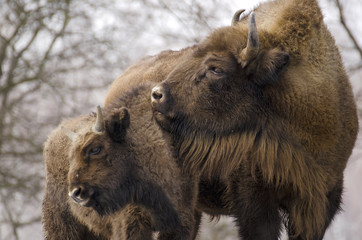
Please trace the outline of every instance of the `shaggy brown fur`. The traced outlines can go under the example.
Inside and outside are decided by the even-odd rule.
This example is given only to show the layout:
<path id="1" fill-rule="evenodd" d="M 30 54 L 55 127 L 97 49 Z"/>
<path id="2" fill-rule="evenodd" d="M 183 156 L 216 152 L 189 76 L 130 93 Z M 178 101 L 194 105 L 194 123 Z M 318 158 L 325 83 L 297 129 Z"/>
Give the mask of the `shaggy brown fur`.
<path id="1" fill-rule="evenodd" d="M 64 126 L 77 133 L 71 144 L 65 138 L 63 143 L 46 147 L 46 153 L 52 150 L 56 156 L 59 152 L 52 147 L 65 152 L 69 152 L 70 165 L 64 164 L 62 172 L 50 171 L 64 178 L 64 172 L 68 172 L 68 183 L 61 184 L 61 199 L 65 200 L 63 209 L 67 210 L 74 216 L 100 237 L 108 238 L 112 235 L 112 239 L 151 239 L 151 230 L 160 231 L 159 239 L 193 239 L 196 234 L 194 227 L 200 220 L 200 214 L 194 212 L 196 202 L 197 188 L 198 181 L 187 173 L 181 172 L 176 161 L 170 154 L 158 126 L 153 122 L 151 107 L 149 100 L 151 85 L 144 85 L 124 95 L 122 99 L 111 104 L 104 110 L 106 131 L 99 133 L 91 131 L 95 120 L 94 116 L 82 117 Z M 42 208 L 45 214 L 44 220 L 46 232 L 53 234 L 50 229 L 56 226 L 56 222 L 48 217 L 50 209 Z M 71 193 L 75 189 L 79 189 L 78 193 L 72 195 L 75 200 L 80 202 L 82 206 L 64 198 L 66 186 Z M 47 182 L 47 195 L 60 185 L 56 181 L 54 186 L 48 184 L 50 178 L 48 173 Z M 66 221 L 58 216 L 58 220 L 62 225 L 66 225 Z M 46 156 L 47 173 L 51 164 Z M 65 232 L 61 232 L 65 238 L 73 238 Z M 66 229 L 72 226 L 60 226 Z M 56 135 L 55 140 L 61 139 Z M 48 202 L 46 197 L 43 204 Z M 128 233 L 128 237 L 123 236 Z"/>
<path id="2" fill-rule="evenodd" d="M 172 51 L 170 50 L 164 51 L 157 55 L 153 56 L 146 57 L 131 66 L 121 75 L 112 83 L 106 95 L 105 100 L 105 106 L 111 103 L 115 100 L 125 91 L 127 91 L 138 84 L 150 82 L 160 82 L 165 79 L 178 63 L 189 56 L 192 52 L 193 47 L 189 47 L 178 51 Z"/>
<path id="3" fill-rule="evenodd" d="M 176 152 L 186 169 L 202 173 L 203 178 L 227 187 L 228 191 L 221 196 L 229 205 L 231 213 L 237 218 L 241 236 L 245 239 L 277 239 L 280 233 L 280 210 L 287 212 L 286 223 L 290 238 L 297 239 L 322 239 L 326 229 L 339 209 L 343 185 L 343 172 L 354 145 L 358 129 L 357 115 L 350 84 L 333 38 L 325 26 L 321 12 L 315 0 L 279 0 L 261 4 L 255 11 L 260 47 L 257 55 L 241 67 L 240 53 L 245 48 L 248 34 L 247 18 L 243 18 L 237 25 L 216 29 L 190 56 L 182 61 L 163 83 L 153 90 L 153 102 L 155 117 L 161 126 L 171 134 Z"/>
<path id="4" fill-rule="evenodd" d="M 105 99 L 105 107 L 117 100 L 124 91 L 133 87 L 140 83 L 155 82 L 160 82 L 166 78 L 178 64 L 188 58 L 198 46 L 193 46 L 177 51 L 164 51 L 155 56 L 147 57 L 132 65 L 118 78 L 111 85 Z M 199 185 L 200 190 L 199 194 L 198 207 L 199 210 L 215 217 L 222 215 L 230 214 L 230 211 L 226 204 L 220 196 L 222 196 L 226 190 L 226 185 L 222 183 L 205 180 L 205 181 L 202 180 Z M 196 227 L 201 223 L 197 222 Z"/>
<path id="5" fill-rule="evenodd" d="M 70 211 L 68 200 L 68 190 L 66 178 L 69 168 L 69 163 L 66 149 L 69 149 L 70 142 L 62 130 L 59 127 L 52 132 L 45 144 L 44 152 L 44 156 L 46 171 L 46 187 L 43 202 L 43 208 L 42 213 L 44 234 L 46 239 L 109 239 L 111 223 L 96 223 L 92 225 L 97 226 L 96 234 L 90 230 L 73 215 Z M 191 48 L 180 51 L 165 51 L 156 56 L 150 57 L 146 57 L 130 67 L 118 78 L 114 81 L 107 94 L 105 101 L 106 106 L 117 100 L 125 91 L 128 91 L 140 83 L 152 81 L 162 81 L 181 58 L 187 56 L 187 52 L 191 52 Z M 125 226 L 119 229 L 127 228 L 130 236 L 142 239 L 142 233 L 145 239 L 149 238 L 151 233 L 147 233 L 150 223 L 150 219 L 147 219 L 147 213 L 141 208 L 135 206 L 125 208 L 125 214 L 120 213 L 120 225 Z M 61 125 L 71 130 L 79 129 L 83 118 L 64 121 Z M 133 239 L 128 237 L 123 239 Z M 130 217 L 131 216 L 140 216 L 138 217 Z M 132 222 L 126 223 L 127 220 Z M 139 238 L 137 234 L 141 234 Z"/>
<path id="6" fill-rule="evenodd" d="M 181 62 L 189 57 L 197 47 L 198 46 L 193 46 L 177 51 L 164 51 L 155 56 L 147 57 L 132 65 L 118 78 L 111 85 L 105 99 L 105 105 L 106 107 L 117 99 L 124 91 L 133 87 L 138 84 L 152 81 L 155 82 L 160 82 L 165 79 L 170 72 Z M 211 215 L 216 216 L 230 214 L 229 208 L 225 207 L 225 203 L 220 197 L 226 190 L 226 186 L 222 183 L 218 182 L 202 181 L 199 186 L 201 195 L 198 201 L 198 209 Z"/>

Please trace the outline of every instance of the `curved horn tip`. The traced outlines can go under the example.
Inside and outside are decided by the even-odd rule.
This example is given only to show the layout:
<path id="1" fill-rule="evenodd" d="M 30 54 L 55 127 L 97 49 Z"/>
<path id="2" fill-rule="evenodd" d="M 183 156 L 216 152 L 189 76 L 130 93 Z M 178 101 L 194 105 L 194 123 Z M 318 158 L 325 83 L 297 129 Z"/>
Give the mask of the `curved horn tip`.
<path id="1" fill-rule="evenodd" d="M 237 10 L 234 14 L 232 18 L 232 22 L 231 24 L 232 26 L 236 25 L 239 21 L 240 19 L 240 15 L 246 10 L 244 9 L 239 9 L 241 10 Z"/>
<path id="2" fill-rule="evenodd" d="M 102 114 L 100 105 L 97 105 L 97 115 L 98 113 Z"/>
<path id="3" fill-rule="evenodd" d="M 249 17 L 254 23 L 255 21 L 255 12 L 253 11 L 250 12 L 250 17 Z"/>
<path id="4" fill-rule="evenodd" d="M 95 132 L 103 132 L 104 130 L 104 124 L 102 112 L 101 108 L 98 104 L 97 109 L 97 114 L 96 121 L 94 125 L 93 130 Z"/>
<path id="5" fill-rule="evenodd" d="M 248 45 L 253 48 L 258 48 L 259 46 L 259 37 L 258 35 L 254 12 L 251 12 L 249 19 L 248 34 Z"/>
<path id="6" fill-rule="evenodd" d="M 240 61 L 242 65 L 242 68 L 245 68 L 249 62 L 251 60 L 256 57 L 259 51 L 259 38 L 255 19 L 255 15 L 254 11 L 252 11 L 249 16 L 248 35 L 246 48 L 243 49 L 240 54 Z"/>
<path id="7" fill-rule="evenodd" d="M 259 37 L 258 35 L 254 12 L 251 12 L 249 20 L 248 34 L 249 34 L 248 40 L 248 44 L 254 48 L 259 48 Z"/>

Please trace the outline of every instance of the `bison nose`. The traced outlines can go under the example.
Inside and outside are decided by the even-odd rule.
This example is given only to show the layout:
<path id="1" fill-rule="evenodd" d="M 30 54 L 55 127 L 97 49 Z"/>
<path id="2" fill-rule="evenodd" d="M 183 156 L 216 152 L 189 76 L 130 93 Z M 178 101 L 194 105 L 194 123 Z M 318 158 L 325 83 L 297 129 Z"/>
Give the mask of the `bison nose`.
<path id="1" fill-rule="evenodd" d="M 74 188 L 71 192 L 70 190 L 69 195 L 70 196 L 72 200 L 78 203 L 82 201 L 81 195 L 84 190 L 82 187 L 78 187 Z"/>
<path id="2" fill-rule="evenodd" d="M 157 86 L 152 89 L 151 98 L 152 103 L 162 102 L 164 98 L 164 91 L 162 87 L 158 85 L 159 86 Z"/>
<path id="3" fill-rule="evenodd" d="M 89 202 L 94 192 L 92 189 L 87 190 L 84 186 L 76 186 L 78 187 L 74 187 L 70 192 L 69 190 L 69 195 L 72 200 L 77 203 L 84 206 Z"/>

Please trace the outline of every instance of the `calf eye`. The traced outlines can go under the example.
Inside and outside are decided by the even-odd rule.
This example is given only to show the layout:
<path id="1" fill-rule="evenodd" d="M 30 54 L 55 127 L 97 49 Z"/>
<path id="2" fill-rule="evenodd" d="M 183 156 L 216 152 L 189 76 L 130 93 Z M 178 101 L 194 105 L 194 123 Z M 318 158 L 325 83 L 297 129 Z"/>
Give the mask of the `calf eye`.
<path id="1" fill-rule="evenodd" d="M 92 148 L 89 152 L 89 155 L 95 155 L 99 154 L 102 149 L 102 147 L 94 147 L 96 148 Z"/>

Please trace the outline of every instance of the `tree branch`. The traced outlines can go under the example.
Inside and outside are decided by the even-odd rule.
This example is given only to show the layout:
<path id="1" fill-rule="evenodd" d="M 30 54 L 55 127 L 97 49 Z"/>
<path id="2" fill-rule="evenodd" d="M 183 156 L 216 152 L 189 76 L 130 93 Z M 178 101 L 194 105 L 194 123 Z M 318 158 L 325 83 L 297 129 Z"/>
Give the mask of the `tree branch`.
<path id="1" fill-rule="evenodd" d="M 4 36 L 0 36 L 3 43 L 2 44 L 0 50 L 0 70 L 1 68 L 0 75 L 1 78 L 2 74 L 2 65 L 4 61 L 6 58 L 6 50 L 8 46 L 15 38 L 18 34 L 21 28 L 25 27 L 24 26 L 27 22 L 29 15 L 30 14 L 25 14 L 25 16 L 24 17 L 20 17 L 19 13 L 19 22 L 15 28 L 15 29 L 9 38 L 7 40 Z"/>
<path id="2" fill-rule="evenodd" d="M 349 37 L 352 41 L 355 48 L 358 52 L 360 56 L 361 60 L 362 58 L 362 49 L 359 45 L 356 39 L 352 33 L 352 32 L 349 27 L 348 27 L 346 23 L 345 18 L 343 11 L 343 7 L 340 2 L 340 0 L 336 0 L 337 7 L 339 11 L 339 13 L 340 21 L 343 27 L 347 33 Z"/>

